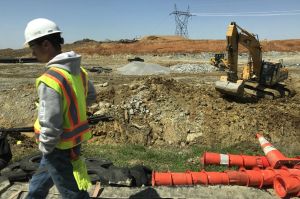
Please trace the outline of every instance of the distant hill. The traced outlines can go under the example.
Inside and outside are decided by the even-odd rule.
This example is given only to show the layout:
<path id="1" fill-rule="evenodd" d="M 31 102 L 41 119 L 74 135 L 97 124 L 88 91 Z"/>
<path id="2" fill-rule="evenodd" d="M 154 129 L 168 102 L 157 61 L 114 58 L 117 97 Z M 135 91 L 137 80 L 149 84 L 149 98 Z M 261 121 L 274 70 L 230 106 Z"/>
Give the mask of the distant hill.
<path id="1" fill-rule="evenodd" d="M 70 44 L 66 44 L 62 47 L 64 51 L 73 50 L 82 55 L 87 54 L 91 55 L 94 54 L 104 55 L 119 54 L 157 54 L 180 53 L 190 53 L 213 52 L 222 52 L 226 51 L 226 40 L 192 40 L 186 39 L 182 37 L 176 36 L 147 36 L 137 40 L 135 39 L 133 40 L 105 41 L 96 41 L 88 39 L 84 39 Z M 265 40 L 261 41 L 261 45 L 264 52 L 269 51 L 274 51 L 289 52 L 300 51 L 300 39 L 291 39 L 287 40 Z M 0 57 L 30 57 L 31 53 L 29 48 L 15 50 L 11 49 L 4 49 L 0 50 Z M 239 52 L 248 52 L 245 48 L 241 47 Z"/>

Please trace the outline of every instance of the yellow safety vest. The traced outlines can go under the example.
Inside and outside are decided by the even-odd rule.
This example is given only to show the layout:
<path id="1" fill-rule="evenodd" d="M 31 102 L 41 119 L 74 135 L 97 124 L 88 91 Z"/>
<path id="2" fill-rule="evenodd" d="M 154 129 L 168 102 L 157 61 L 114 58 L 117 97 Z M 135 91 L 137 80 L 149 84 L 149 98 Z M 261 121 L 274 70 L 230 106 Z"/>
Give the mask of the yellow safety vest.
<path id="1" fill-rule="evenodd" d="M 62 96 L 63 106 L 63 132 L 60 137 L 61 138 L 59 142 L 56 146 L 56 148 L 61 149 L 70 149 L 84 141 L 89 140 L 92 136 L 89 127 L 86 112 L 86 100 L 88 83 L 87 72 L 81 67 L 81 75 L 72 75 L 67 71 L 63 69 L 55 67 L 52 67 L 36 80 L 36 87 L 38 88 L 39 84 L 42 82 L 49 87 L 53 89 Z M 39 138 L 41 130 L 40 121 L 37 119 L 34 125 L 34 128 L 36 137 L 36 141 L 39 142 Z"/>

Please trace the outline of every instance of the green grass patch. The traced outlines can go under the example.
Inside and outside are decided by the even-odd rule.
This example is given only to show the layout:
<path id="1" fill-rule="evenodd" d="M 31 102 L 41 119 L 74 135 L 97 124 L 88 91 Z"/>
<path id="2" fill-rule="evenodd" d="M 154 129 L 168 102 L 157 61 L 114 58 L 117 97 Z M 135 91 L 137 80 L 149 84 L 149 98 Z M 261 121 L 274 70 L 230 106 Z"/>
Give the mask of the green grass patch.
<path id="1" fill-rule="evenodd" d="M 140 145 L 134 145 L 130 144 L 124 145 L 104 145 L 88 144 L 83 147 L 83 150 L 86 157 L 94 157 L 106 159 L 111 161 L 117 166 L 125 167 L 129 167 L 135 165 L 143 165 L 157 171 L 162 171 L 183 172 L 188 170 L 193 171 L 199 171 L 203 168 L 200 162 L 200 158 L 205 151 L 208 151 L 201 147 L 192 146 L 192 147 L 177 148 L 168 146 L 163 148 L 161 147 L 147 147 Z M 205 167 L 205 170 L 210 171 L 223 171 L 229 168 L 224 166 L 210 165 Z M 221 152 L 222 151 L 211 150 L 209 151 L 216 152 Z"/>
<path id="2" fill-rule="evenodd" d="M 193 152 L 188 150 L 183 150 L 172 148 L 151 148 L 145 147 L 141 145 L 96 145 L 90 144 L 83 147 L 85 155 L 89 157 L 96 157 L 110 160 L 117 166 L 123 166 L 144 165 L 153 169 L 158 170 L 166 170 L 175 171 L 190 169 L 196 169 L 196 164 L 188 164 L 187 160 L 190 158 L 194 158 L 197 156 L 190 152 Z M 197 164 L 199 170 L 199 160 Z"/>
<path id="3" fill-rule="evenodd" d="M 111 160 L 115 166 L 126 167 L 130 167 L 136 165 L 144 165 L 156 171 L 184 172 L 188 170 L 193 171 L 199 171 L 204 168 L 207 171 L 222 171 L 230 169 L 237 169 L 237 167 L 228 168 L 227 166 L 213 165 L 208 165 L 203 168 L 200 162 L 200 158 L 205 151 L 226 154 L 262 155 L 263 155 L 263 152 L 259 146 L 255 145 L 243 144 L 226 148 L 216 147 L 208 149 L 197 145 L 182 147 L 176 147 L 167 145 L 163 147 L 154 146 L 150 147 L 140 145 L 128 144 L 112 145 L 104 144 L 88 143 L 83 145 L 82 150 L 85 157 L 90 157 Z M 18 153 L 13 155 L 13 161 L 17 161 L 30 154 L 38 151 L 37 147 L 26 151 L 16 150 L 15 148 L 14 152 L 18 151 Z"/>

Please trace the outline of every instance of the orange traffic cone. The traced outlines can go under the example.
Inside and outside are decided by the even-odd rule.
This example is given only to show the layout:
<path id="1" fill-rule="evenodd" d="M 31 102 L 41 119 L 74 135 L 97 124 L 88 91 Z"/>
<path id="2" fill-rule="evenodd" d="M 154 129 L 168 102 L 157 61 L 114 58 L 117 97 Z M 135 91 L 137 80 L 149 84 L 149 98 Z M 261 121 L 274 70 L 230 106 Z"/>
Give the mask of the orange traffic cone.
<path id="1" fill-rule="evenodd" d="M 275 192 L 276 192 L 278 196 L 283 198 L 289 196 L 289 197 L 300 196 L 300 176 L 298 175 L 293 175 L 287 176 L 277 175 L 274 179 L 274 184 L 273 184 Z"/>
<path id="2" fill-rule="evenodd" d="M 258 134 L 255 136 L 257 137 L 264 152 L 268 160 L 268 161 L 273 168 L 278 168 L 282 166 L 285 166 L 290 167 L 300 163 L 300 159 L 294 158 L 287 158 L 268 141 L 262 136 L 263 135 Z"/>

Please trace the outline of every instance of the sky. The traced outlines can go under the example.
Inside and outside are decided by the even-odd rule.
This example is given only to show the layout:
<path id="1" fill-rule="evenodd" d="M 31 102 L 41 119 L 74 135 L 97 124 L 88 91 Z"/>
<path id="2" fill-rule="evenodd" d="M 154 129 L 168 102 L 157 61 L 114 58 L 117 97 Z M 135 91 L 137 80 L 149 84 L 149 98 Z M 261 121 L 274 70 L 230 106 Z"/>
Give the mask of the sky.
<path id="1" fill-rule="evenodd" d="M 195 15 L 189 18 L 187 27 L 188 33 L 190 39 L 226 39 L 226 29 L 230 22 L 234 21 L 240 26 L 250 32 L 257 34 L 260 40 L 296 39 L 300 39 L 300 0 L 4 0 L 0 2 L 0 49 L 10 48 L 15 49 L 23 48 L 24 40 L 24 31 L 27 24 L 30 20 L 37 18 L 47 18 L 57 23 L 61 30 L 66 43 L 70 43 L 84 39 L 92 39 L 98 41 L 128 39 L 140 38 L 145 36 L 154 35 L 174 35 L 176 30 L 175 15 L 171 14 L 175 9 L 174 7 L 175 3 L 178 11 L 187 11 L 189 6 L 190 13 Z"/>

